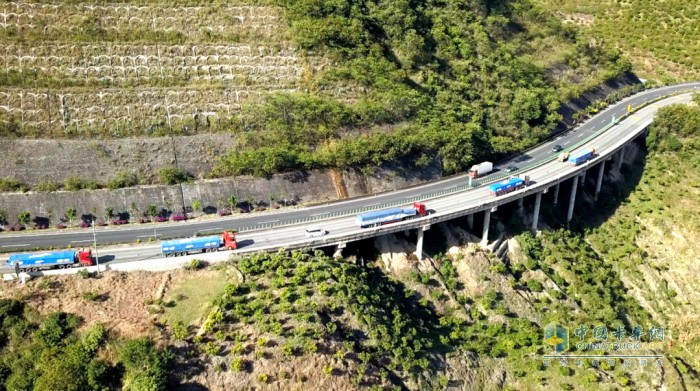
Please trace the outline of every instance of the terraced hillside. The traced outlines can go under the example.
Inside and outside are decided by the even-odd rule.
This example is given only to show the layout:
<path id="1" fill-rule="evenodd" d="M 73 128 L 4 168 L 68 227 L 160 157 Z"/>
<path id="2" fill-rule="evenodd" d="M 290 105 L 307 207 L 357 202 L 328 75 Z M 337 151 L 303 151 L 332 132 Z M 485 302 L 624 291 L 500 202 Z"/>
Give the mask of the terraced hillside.
<path id="1" fill-rule="evenodd" d="M 0 5 L 0 136 L 43 138 L 121 138 L 133 136 L 160 136 L 231 131 L 238 135 L 234 152 L 221 161 L 212 174 L 218 176 L 245 174 L 264 175 L 296 169 L 357 167 L 407 159 L 422 167 L 437 159 L 447 173 L 460 171 L 477 159 L 497 157 L 520 150 L 550 134 L 560 119 L 559 105 L 627 72 L 629 64 L 615 52 L 587 45 L 573 28 L 562 25 L 548 12 L 525 0 L 497 4 L 472 1 L 457 4 L 438 2 L 390 3 L 366 1 L 325 2 L 321 0 L 211 3 L 202 1 L 170 2 L 152 0 L 126 3 L 54 2 L 8 2 Z"/>
<path id="2" fill-rule="evenodd" d="M 700 60 L 700 31 L 697 27 L 700 16 L 700 3 L 691 1 L 673 0 L 662 1 L 648 0 L 628 0 L 622 1 L 594 0 L 537 0 L 557 13 L 564 21 L 587 27 L 593 41 L 619 47 L 626 53 L 634 65 L 634 71 L 641 76 L 667 82 L 675 80 L 696 80 L 700 75 L 698 67 Z"/>
<path id="3" fill-rule="evenodd" d="M 164 2 L 152 2 L 143 4 L 8 2 L 0 5 L 0 118 L 0 135 L 64 138 L 124 137 L 138 135 L 155 135 L 207 132 L 224 127 L 228 118 L 238 112 L 244 102 L 259 100 L 263 94 L 278 91 L 297 91 L 300 87 L 300 79 L 307 66 L 289 41 L 277 7 L 247 5 L 237 2 L 232 5 L 203 2 L 179 6 Z"/>

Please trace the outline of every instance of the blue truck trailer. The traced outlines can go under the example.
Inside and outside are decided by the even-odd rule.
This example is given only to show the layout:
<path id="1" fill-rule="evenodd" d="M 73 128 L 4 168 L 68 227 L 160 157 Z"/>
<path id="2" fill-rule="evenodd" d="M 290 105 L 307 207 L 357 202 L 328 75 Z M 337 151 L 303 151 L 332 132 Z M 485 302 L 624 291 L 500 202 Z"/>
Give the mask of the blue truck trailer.
<path id="1" fill-rule="evenodd" d="M 580 151 L 574 154 L 572 154 L 568 157 L 567 164 L 575 166 L 585 162 L 594 157 L 595 152 L 595 148 L 589 148 Z"/>
<path id="2" fill-rule="evenodd" d="M 425 205 L 415 201 L 412 208 L 394 208 L 364 213 L 356 216 L 356 225 L 361 228 L 372 227 L 404 220 L 410 219 L 415 217 L 428 215 Z"/>
<path id="3" fill-rule="evenodd" d="M 529 185 L 529 176 L 525 176 L 521 177 L 513 177 L 503 181 L 489 185 L 488 187 L 489 191 L 492 195 L 497 196 L 521 189 L 528 185 Z"/>
<path id="4" fill-rule="evenodd" d="M 185 255 L 191 252 L 195 252 L 199 251 L 203 252 L 207 252 L 211 250 L 215 251 L 218 250 L 221 244 L 221 238 L 218 236 L 209 236 L 205 237 L 198 237 L 161 241 L 161 251 L 165 256 L 178 255 Z"/>
<path id="5" fill-rule="evenodd" d="M 199 237 L 161 241 L 161 251 L 166 257 L 171 256 L 185 255 L 194 252 L 206 252 L 217 251 L 222 248 L 233 250 L 237 248 L 237 244 L 234 232 L 225 231 L 222 235 Z"/>
<path id="6" fill-rule="evenodd" d="M 92 260 L 91 249 L 81 251 L 58 251 L 34 253 L 11 254 L 8 260 L 8 265 L 13 268 L 17 267 L 21 271 L 36 271 L 55 268 L 69 268 L 77 265 L 88 266 L 92 266 Z"/>

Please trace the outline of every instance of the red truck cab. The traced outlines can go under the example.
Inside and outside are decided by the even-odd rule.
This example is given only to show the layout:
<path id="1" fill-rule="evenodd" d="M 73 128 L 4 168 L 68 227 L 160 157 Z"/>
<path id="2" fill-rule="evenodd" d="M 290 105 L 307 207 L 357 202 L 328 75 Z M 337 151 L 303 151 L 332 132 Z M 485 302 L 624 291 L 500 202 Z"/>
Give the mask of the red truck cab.
<path id="1" fill-rule="evenodd" d="M 77 255 L 77 259 L 78 263 L 82 266 L 92 266 L 93 264 L 93 259 L 91 253 L 91 249 L 86 249 L 88 250 L 83 250 L 79 251 Z"/>
<path id="2" fill-rule="evenodd" d="M 413 205 L 414 208 L 418 214 L 422 216 L 426 216 L 428 214 L 427 211 L 425 204 L 418 202 L 414 202 Z"/>
<path id="3" fill-rule="evenodd" d="M 237 243 L 236 241 L 234 232 L 224 231 L 222 237 L 223 247 L 229 250 L 233 250 L 237 249 Z"/>

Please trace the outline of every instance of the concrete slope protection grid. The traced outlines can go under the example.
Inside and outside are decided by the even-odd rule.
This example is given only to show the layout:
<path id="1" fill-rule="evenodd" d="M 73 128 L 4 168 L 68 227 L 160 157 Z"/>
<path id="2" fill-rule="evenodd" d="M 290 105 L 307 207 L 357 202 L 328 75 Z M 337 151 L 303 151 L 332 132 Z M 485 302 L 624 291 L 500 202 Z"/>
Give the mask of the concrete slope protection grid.
<path id="1" fill-rule="evenodd" d="M 504 169 L 507 165 L 519 164 L 520 170 L 514 174 L 528 174 L 539 185 L 548 183 L 540 175 L 537 169 L 553 162 L 558 154 L 550 150 L 555 145 L 560 145 L 567 151 L 572 151 L 584 145 L 597 147 L 598 156 L 604 156 L 606 144 L 622 139 L 635 129 L 626 132 L 617 122 L 628 114 L 628 106 L 632 106 L 635 110 L 631 120 L 640 115 L 638 108 L 667 96 L 700 88 L 700 83 L 690 83 L 645 91 L 618 102 L 587 121 L 575 130 L 557 137 L 517 156 L 512 160 L 499 162 L 492 173 L 473 181 L 470 188 L 466 175 L 461 175 L 410 188 L 375 196 L 336 202 L 326 205 L 258 215 L 204 222 L 170 224 L 166 226 L 106 229 L 97 230 L 98 243 L 132 242 L 154 236 L 158 239 L 169 237 L 187 237 L 204 230 L 235 229 L 245 232 L 238 239 L 250 243 L 236 252 L 247 252 L 280 247 L 293 248 L 336 244 L 345 241 L 378 235 L 395 229 L 380 227 L 378 232 L 365 230 L 351 234 L 355 229 L 352 218 L 358 213 L 390 207 L 409 205 L 414 201 L 428 201 L 428 207 L 438 212 L 458 213 L 462 215 L 483 209 L 490 203 L 504 203 L 511 197 L 496 200 L 485 192 L 485 185 L 509 176 Z M 64 247 L 70 245 L 91 245 L 93 237 L 92 231 L 39 234 L 0 235 L 0 245 L 5 250 L 20 251 L 35 247 Z M 115 255 L 106 260 L 115 263 L 124 260 L 136 260 L 156 257 L 160 254 L 152 246 L 130 249 L 120 249 L 122 255 Z M 327 237 L 309 239 L 304 237 L 302 224 L 312 223 L 316 225 L 321 225 L 331 233 Z M 451 199 L 455 194 L 461 205 L 456 212 L 453 207 L 444 208 L 434 203 L 438 200 Z M 651 106 L 652 117 L 657 107 L 675 102 L 671 96 Z M 574 168 L 581 171 L 592 162 Z M 552 178 L 553 184 L 563 179 Z M 429 218 L 433 221 L 444 213 Z M 556 166 L 558 172 L 562 173 L 561 166 Z M 605 134 L 613 138 L 603 140 Z M 480 201 L 472 206 L 472 200 Z"/>

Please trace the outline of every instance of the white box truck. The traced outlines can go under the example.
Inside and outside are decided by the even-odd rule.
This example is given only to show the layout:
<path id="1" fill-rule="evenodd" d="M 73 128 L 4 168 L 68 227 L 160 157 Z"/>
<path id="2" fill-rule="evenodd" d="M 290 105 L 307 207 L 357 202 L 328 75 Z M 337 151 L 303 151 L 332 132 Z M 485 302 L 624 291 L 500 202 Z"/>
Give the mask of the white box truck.
<path id="1" fill-rule="evenodd" d="M 493 166 L 492 162 L 485 162 L 472 166 L 468 173 L 470 177 L 475 178 L 485 175 L 489 173 L 493 170 Z"/>

